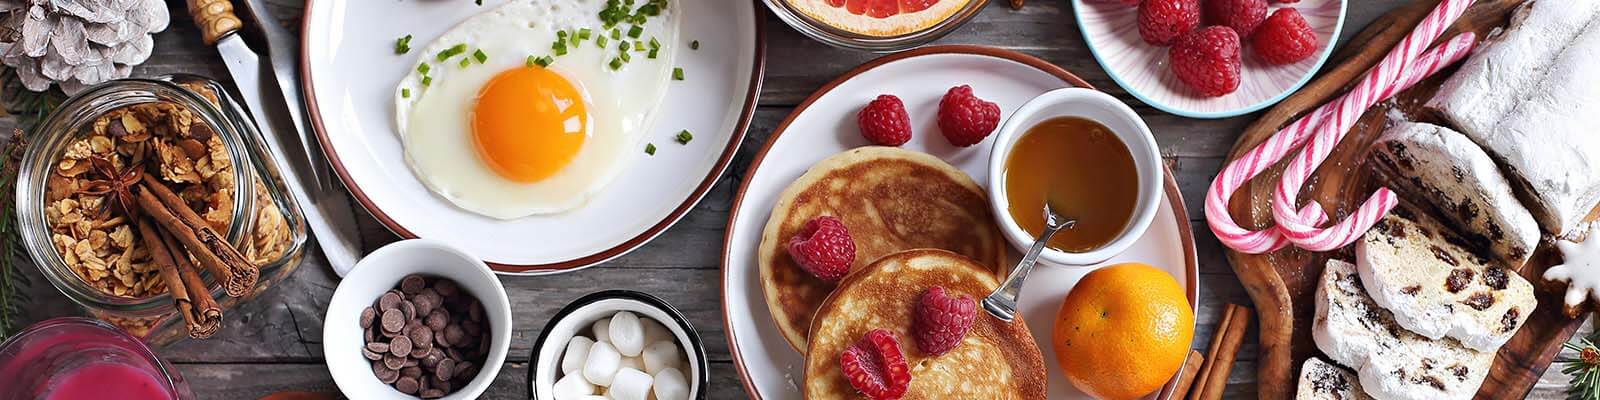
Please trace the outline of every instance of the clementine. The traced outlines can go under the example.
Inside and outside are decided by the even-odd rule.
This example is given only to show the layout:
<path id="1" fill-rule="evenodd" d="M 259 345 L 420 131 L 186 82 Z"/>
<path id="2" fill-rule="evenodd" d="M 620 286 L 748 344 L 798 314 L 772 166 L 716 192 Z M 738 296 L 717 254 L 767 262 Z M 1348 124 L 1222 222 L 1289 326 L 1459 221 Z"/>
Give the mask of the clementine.
<path id="1" fill-rule="evenodd" d="M 1085 275 L 1064 299 L 1054 322 L 1052 340 L 1057 360 L 1067 379 L 1081 391 L 1098 398 L 1112 400 L 1134 399 L 1157 390 L 1176 373 L 1183 364 L 1193 338 L 1194 316 L 1183 289 L 1168 273 L 1146 264 L 1125 263 L 1105 267 Z"/>

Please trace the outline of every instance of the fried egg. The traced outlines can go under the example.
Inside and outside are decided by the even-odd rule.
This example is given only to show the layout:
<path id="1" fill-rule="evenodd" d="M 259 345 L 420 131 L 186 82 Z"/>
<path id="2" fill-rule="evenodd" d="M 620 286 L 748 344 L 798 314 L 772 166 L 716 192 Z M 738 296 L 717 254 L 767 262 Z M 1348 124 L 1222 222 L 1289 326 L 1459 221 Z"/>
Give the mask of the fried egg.
<path id="1" fill-rule="evenodd" d="M 640 0 L 640 4 L 664 4 L 657 16 L 629 19 L 607 29 L 601 16 L 606 0 L 515 0 L 466 19 L 418 51 L 415 68 L 399 84 L 394 95 L 397 128 L 410 169 L 427 188 L 462 209 L 493 218 L 508 219 L 567 211 L 580 207 L 644 153 L 642 140 L 670 82 L 678 27 L 674 6 L 667 2 Z"/>

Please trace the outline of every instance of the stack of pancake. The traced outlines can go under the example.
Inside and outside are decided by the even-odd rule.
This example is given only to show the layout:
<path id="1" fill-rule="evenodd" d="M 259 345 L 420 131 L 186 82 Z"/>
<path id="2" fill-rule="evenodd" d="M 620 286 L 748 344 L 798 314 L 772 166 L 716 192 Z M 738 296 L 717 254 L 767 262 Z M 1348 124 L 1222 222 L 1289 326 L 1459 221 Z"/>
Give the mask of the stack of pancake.
<path id="1" fill-rule="evenodd" d="M 980 314 L 960 347 L 934 358 L 921 353 L 912 342 L 911 317 L 919 296 L 932 285 L 942 286 L 954 296 L 963 293 L 980 300 L 998 285 L 998 272 L 1007 267 L 1005 244 L 995 223 L 984 191 L 963 172 L 931 155 L 890 147 L 861 147 L 819 161 L 787 188 L 774 206 L 758 251 L 760 276 L 769 312 L 790 345 L 806 356 L 805 396 L 809 399 L 855 398 L 859 396 L 841 374 L 837 356 L 871 329 L 885 329 L 896 333 L 911 369 L 912 382 L 905 398 L 1044 398 L 1046 387 L 1045 369 L 1039 349 L 1022 321 L 1008 323 Z M 784 246 L 811 218 L 831 216 L 843 222 L 856 246 L 856 257 L 849 274 L 837 286 L 812 276 L 793 262 Z"/>

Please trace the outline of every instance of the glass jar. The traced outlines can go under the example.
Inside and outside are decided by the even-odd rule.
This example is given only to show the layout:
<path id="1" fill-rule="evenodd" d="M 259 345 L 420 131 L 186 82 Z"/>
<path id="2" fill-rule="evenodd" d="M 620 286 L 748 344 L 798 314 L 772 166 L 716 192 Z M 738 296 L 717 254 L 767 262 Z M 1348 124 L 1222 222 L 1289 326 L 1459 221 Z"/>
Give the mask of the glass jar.
<path id="1" fill-rule="evenodd" d="M 899 35 L 882 37 L 865 35 L 849 32 L 811 18 L 789 6 L 789 0 L 763 0 L 769 9 L 780 19 L 793 28 L 812 39 L 835 47 L 883 53 L 894 52 L 919 46 L 936 40 L 954 31 L 976 15 L 989 2 L 985 1 L 971 1 L 960 9 L 940 22 L 923 29 Z"/>
<path id="2" fill-rule="evenodd" d="M 150 343 L 161 346 L 187 334 L 182 318 L 176 312 L 172 297 L 164 292 L 140 298 L 111 295 L 89 284 L 72 269 L 52 241 L 52 230 L 46 215 L 48 180 L 72 143 L 90 135 L 95 118 L 115 109 L 140 103 L 165 102 L 176 104 L 189 112 L 218 135 L 232 162 L 233 185 L 231 219 L 225 233 L 227 240 L 242 251 L 256 237 L 258 214 L 273 209 L 282 217 L 284 232 L 272 232 L 281 239 L 282 253 L 274 259 L 255 262 L 261 273 L 256 286 L 243 298 L 226 297 L 220 284 L 202 267 L 199 272 L 225 313 L 241 300 L 252 298 L 289 275 L 300 264 L 307 239 L 306 227 L 299 207 L 288 193 L 263 139 L 240 106 L 218 82 L 192 75 L 173 75 L 149 79 L 124 79 L 107 82 L 85 90 L 65 101 L 32 131 L 17 179 L 17 215 L 22 241 L 34 264 L 55 288 L 94 316 L 113 324 Z M 212 93 L 215 104 L 203 94 L 180 85 L 190 85 Z M 257 206 L 258 196 L 271 202 Z"/>
<path id="3" fill-rule="evenodd" d="M 77 317 L 51 319 L 34 324 L 0 345 L 0 389 L 0 400 L 109 398 L 129 399 L 189 400 L 195 398 L 186 382 L 173 366 L 156 356 L 147 346 L 118 328 L 97 320 Z"/>

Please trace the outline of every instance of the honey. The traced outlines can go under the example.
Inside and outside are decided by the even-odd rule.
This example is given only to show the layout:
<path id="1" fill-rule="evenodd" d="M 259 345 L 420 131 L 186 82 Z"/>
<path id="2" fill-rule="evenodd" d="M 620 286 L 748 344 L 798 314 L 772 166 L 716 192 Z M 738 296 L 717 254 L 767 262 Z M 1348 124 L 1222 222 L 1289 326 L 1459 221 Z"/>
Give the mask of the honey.
<path id="1" fill-rule="evenodd" d="M 1078 117 L 1057 117 L 1040 122 L 1023 133 L 1013 146 L 1004 166 L 1003 179 L 1009 213 L 1022 229 L 1036 238 L 1044 229 L 1043 205 L 1049 199 L 1052 209 L 1061 217 L 1076 220 L 1076 226 L 1058 231 L 1046 246 L 1063 252 L 1078 253 L 1092 251 L 1109 243 L 1125 230 L 1133 215 L 1139 194 L 1136 166 L 1128 148 L 1110 129 L 1095 121 Z"/>

